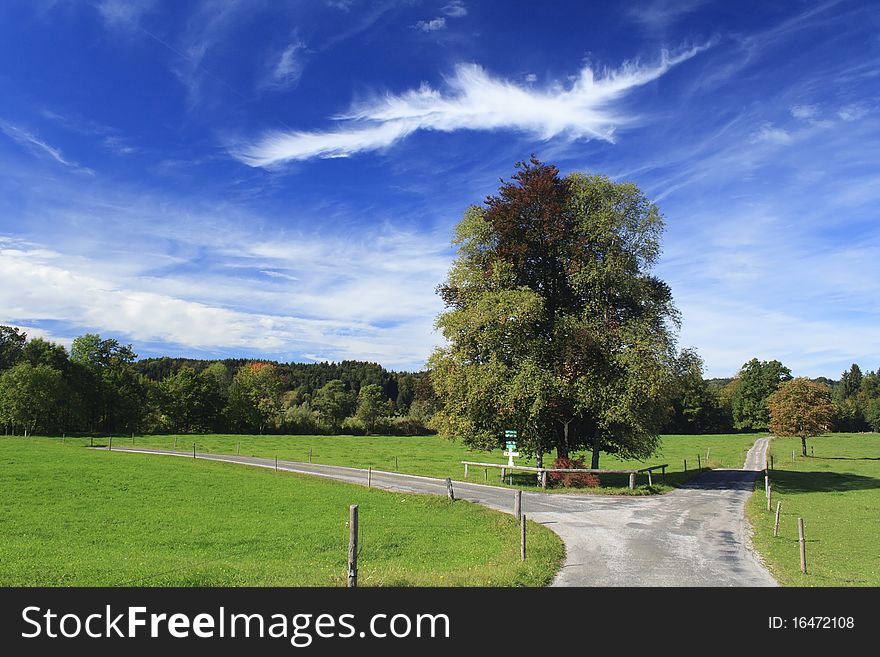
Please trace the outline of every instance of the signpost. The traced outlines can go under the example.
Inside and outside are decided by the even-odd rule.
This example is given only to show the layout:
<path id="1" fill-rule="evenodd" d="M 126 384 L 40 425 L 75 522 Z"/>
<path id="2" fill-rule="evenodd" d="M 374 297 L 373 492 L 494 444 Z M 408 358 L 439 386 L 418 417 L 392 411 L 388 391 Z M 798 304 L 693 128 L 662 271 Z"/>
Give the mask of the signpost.
<path id="1" fill-rule="evenodd" d="M 516 444 L 515 440 L 517 437 L 517 430 L 505 430 L 506 446 L 506 450 L 503 455 L 508 457 L 508 466 L 514 466 L 514 457 L 518 457 L 520 455 L 516 450 Z"/>

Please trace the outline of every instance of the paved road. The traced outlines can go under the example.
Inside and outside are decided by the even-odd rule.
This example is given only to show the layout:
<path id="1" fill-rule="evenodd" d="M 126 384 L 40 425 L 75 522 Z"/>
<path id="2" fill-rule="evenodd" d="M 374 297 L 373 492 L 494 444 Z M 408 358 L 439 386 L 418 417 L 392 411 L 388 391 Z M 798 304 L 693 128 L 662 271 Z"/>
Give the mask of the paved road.
<path id="1" fill-rule="evenodd" d="M 769 439 L 758 439 L 748 454 L 742 470 L 721 469 L 707 472 L 684 487 L 664 495 L 640 497 L 603 496 L 525 492 L 522 499 L 523 510 L 529 518 L 555 531 L 565 541 L 567 557 L 554 582 L 553 586 L 777 586 L 750 547 L 749 530 L 743 507 L 752 491 L 757 472 L 763 469 Z M 399 492 L 446 495 L 446 481 L 428 477 L 373 471 L 372 486 Z M 458 481 L 454 482 L 455 498 L 468 500 L 503 512 L 512 512 L 513 490 Z M 278 470 L 315 475 L 366 486 L 367 470 L 278 460 Z M 274 468 L 275 459 L 198 453 L 198 458 Z M 135 448 L 119 448 L 113 451 L 140 452 L 193 458 L 191 453 Z"/>

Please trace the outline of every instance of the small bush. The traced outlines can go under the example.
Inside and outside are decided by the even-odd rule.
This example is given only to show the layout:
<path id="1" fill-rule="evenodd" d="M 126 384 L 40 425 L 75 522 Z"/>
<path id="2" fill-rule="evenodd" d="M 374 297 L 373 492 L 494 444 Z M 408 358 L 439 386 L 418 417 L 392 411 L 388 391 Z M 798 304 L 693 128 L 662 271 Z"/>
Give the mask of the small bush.
<path id="1" fill-rule="evenodd" d="M 600 487 L 600 480 L 597 474 L 591 473 L 564 473 L 552 472 L 547 475 L 553 485 L 560 485 L 564 487 L 581 488 L 587 487 L 592 488 Z M 576 469 L 582 469 L 586 467 L 583 459 L 558 458 L 554 461 L 553 468 Z"/>

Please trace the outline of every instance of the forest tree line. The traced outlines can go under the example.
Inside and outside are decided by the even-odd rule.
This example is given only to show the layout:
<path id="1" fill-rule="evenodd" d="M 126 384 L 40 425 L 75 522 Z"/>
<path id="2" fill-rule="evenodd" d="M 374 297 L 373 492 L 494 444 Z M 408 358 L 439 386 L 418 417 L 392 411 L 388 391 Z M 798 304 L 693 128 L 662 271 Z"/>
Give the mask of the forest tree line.
<path id="1" fill-rule="evenodd" d="M 435 409 L 426 373 L 390 372 L 375 363 L 355 361 L 306 364 L 237 359 L 207 360 L 162 357 L 139 360 L 131 347 L 93 333 L 74 338 L 70 350 L 41 338 L 30 339 L 16 327 L 0 326 L 0 421 L 6 433 L 50 434 L 69 433 L 98 434 L 163 433 L 282 433 L 286 434 L 373 433 L 413 435 L 431 433 L 427 423 Z"/>
<path id="2" fill-rule="evenodd" d="M 196 433 L 369 434 L 421 435 L 433 432 L 431 420 L 438 408 L 428 372 L 392 372 L 375 363 L 352 361 L 312 363 L 284 363 L 243 359 L 206 360 L 169 357 L 138 359 L 131 346 L 90 333 L 76 338 L 69 349 L 41 338 L 29 338 L 16 327 L 0 326 L 0 421 L 6 434 L 62 434 Z M 792 379 L 791 370 L 778 361 L 750 360 L 730 379 L 705 379 L 702 362 L 695 350 L 685 349 L 677 357 L 664 433 L 719 433 L 766 430 L 770 424 L 766 401 L 782 382 Z M 855 363 L 837 379 L 813 379 L 829 388 L 834 414 L 828 429 L 838 431 L 880 431 L 880 371 L 864 371 Z"/>

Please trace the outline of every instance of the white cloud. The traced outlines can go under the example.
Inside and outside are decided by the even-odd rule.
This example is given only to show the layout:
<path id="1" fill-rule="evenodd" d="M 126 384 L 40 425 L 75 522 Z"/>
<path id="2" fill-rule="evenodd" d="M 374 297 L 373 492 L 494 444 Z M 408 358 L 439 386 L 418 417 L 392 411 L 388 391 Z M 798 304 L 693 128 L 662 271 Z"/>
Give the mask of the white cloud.
<path id="1" fill-rule="evenodd" d="M 811 104 L 794 105 L 790 108 L 790 112 L 793 117 L 797 119 L 805 120 L 814 118 L 818 113 L 818 109 L 817 105 Z"/>
<path id="2" fill-rule="evenodd" d="M 0 324 L 37 325 L 51 321 L 64 340 L 86 331 L 109 333 L 135 343 L 161 342 L 174 351 L 211 350 L 224 353 L 255 353 L 283 359 L 298 359 L 307 352 L 323 359 L 367 359 L 406 369 L 421 368 L 436 341 L 432 322 L 443 305 L 433 290 L 451 264 L 446 237 L 373 228 L 351 236 L 291 235 L 262 228 L 255 240 L 254 218 L 187 215 L 185 222 L 154 209 L 152 222 L 133 222 L 131 217 L 151 214 L 148 204 L 139 206 L 128 217 L 109 205 L 83 223 L 79 214 L 57 217 L 53 247 L 0 236 Z M 127 226 L 118 239 L 106 231 L 107 224 Z M 204 264 L 195 273 L 187 263 L 196 254 Z M 68 221 L 76 228 L 76 239 L 68 239 L 63 225 Z M 162 251 L 174 251 L 175 257 L 162 257 Z"/>
<path id="3" fill-rule="evenodd" d="M 152 10 L 156 3 L 155 0 L 98 0 L 96 7 L 101 17 L 109 29 L 115 29 L 128 30 L 138 25 L 142 16 Z"/>
<path id="4" fill-rule="evenodd" d="M 537 81 L 537 75 L 533 73 L 530 73 L 525 76 L 525 81 L 529 83 L 533 83 Z"/>
<path id="5" fill-rule="evenodd" d="M 571 139 L 598 139 L 612 141 L 615 128 L 633 120 L 613 108 L 614 104 L 634 89 L 657 79 L 671 68 L 705 50 L 703 45 L 673 55 L 664 50 L 659 61 L 649 65 L 633 62 L 624 63 L 618 70 L 603 71 L 598 77 L 590 67 L 584 67 L 569 85 L 557 83 L 538 89 L 495 77 L 477 64 L 462 64 L 456 67 L 453 76 L 446 80 L 445 92 L 426 84 L 398 95 L 388 94 L 355 104 L 348 112 L 335 118 L 342 127 L 326 132 L 270 132 L 255 143 L 239 146 L 233 150 L 234 156 L 249 166 L 268 167 L 291 160 L 302 160 L 318 157 L 344 157 L 361 152 L 386 148 L 417 130 L 455 131 L 460 130 L 510 130 L 522 132 L 543 140 L 561 136 Z"/>
<path id="6" fill-rule="evenodd" d="M 865 116 L 868 112 L 868 108 L 861 104 L 850 104 L 840 108 L 837 114 L 839 118 L 845 121 L 855 121 Z"/>
<path id="7" fill-rule="evenodd" d="M 766 123 L 753 133 L 751 139 L 752 142 L 766 142 L 783 145 L 790 144 L 793 140 L 792 134 L 781 128 L 776 127 L 770 123 Z"/>
<path id="8" fill-rule="evenodd" d="M 465 16 L 468 12 L 462 0 L 454 0 L 441 9 L 442 13 L 452 18 L 459 18 Z"/>
<path id="9" fill-rule="evenodd" d="M 261 86 L 265 88 L 269 87 L 283 89 L 291 88 L 297 85 L 305 67 L 305 55 L 308 49 L 304 42 L 298 40 L 288 44 L 272 64 L 269 77 Z"/>
<path id="10" fill-rule="evenodd" d="M 440 30 L 446 28 L 446 20 L 443 16 L 429 20 L 419 20 L 413 27 L 416 29 L 426 32 L 431 32 Z"/>
<path id="11" fill-rule="evenodd" d="M 77 163 L 65 158 L 60 150 L 41 140 L 27 131 L 0 120 L 0 130 L 17 143 L 39 154 L 48 156 L 57 163 L 73 169 L 80 172 L 93 175 L 94 171 Z"/>

